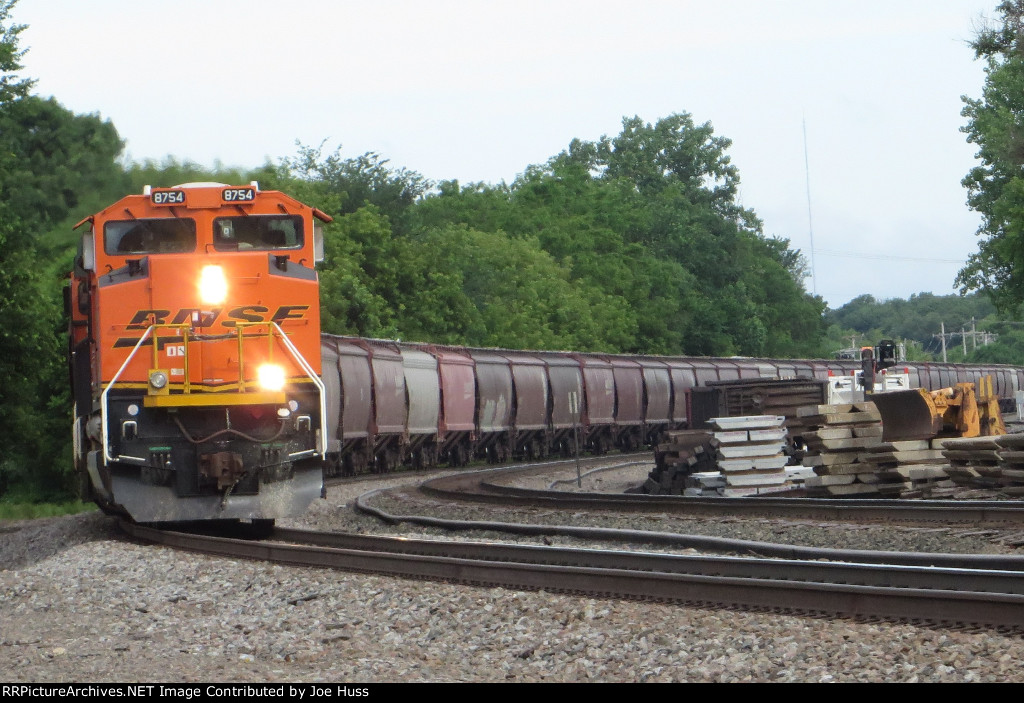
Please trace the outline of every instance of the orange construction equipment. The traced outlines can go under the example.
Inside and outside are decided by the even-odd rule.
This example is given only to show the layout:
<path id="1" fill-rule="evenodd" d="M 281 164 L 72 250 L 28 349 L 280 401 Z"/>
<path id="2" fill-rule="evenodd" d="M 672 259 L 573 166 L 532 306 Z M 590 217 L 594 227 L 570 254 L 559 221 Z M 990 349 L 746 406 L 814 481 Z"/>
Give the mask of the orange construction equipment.
<path id="1" fill-rule="evenodd" d="M 882 441 L 896 441 L 940 437 L 973 437 L 1006 434 L 1006 429 L 999 410 L 998 399 L 993 390 L 991 375 L 980 378 L 977 392 L 974 383 L 958 383 L 954 386 L 930 392 L 923 389 L 874 394 L 872 398 L 881 415 L 883 428 Z"/>

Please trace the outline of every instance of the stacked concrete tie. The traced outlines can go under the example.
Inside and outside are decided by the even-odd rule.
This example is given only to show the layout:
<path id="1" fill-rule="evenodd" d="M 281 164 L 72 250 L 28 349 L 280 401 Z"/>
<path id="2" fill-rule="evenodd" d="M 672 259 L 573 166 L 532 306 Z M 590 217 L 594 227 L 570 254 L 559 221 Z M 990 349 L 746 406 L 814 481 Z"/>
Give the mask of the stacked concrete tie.
<path id="1" fill-rule="evenodd" d="M 761 415 L 757 416 L 712 418 L 710 421 L 715 429 L 714 437 L 719 443 L 717 450 L 717 464 L 724 483 L 718 490 L 719 494 L 728 497 L 754 495 L 784 491 L 791 488 L 785 469 L 790 458 L 784 453 L 787 445 L 787 431 L 784 425 L 785 416 Z"/>

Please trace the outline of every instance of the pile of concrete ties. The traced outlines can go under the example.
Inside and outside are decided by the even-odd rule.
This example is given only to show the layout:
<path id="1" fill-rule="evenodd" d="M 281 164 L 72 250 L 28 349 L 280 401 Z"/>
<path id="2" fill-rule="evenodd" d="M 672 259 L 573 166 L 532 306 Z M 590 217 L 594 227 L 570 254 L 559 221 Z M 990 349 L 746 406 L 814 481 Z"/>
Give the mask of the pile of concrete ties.
<path id="1" fill-rule="evenodd" d="M 1024 434 L 1008 434 L 989 437 L 963 438 L 941 440 L 943 448 L 942 454 L 950 464 L 946 469 L 950 479 L 956 486 L 980 489 L 993 489 L 1011 496 L 1024 496 Z"/>
<path id="2" fill-rule="evenodd" d="M 789 458 L 785 453 L 787 434 L 784 416 L 760 415 L 743 417 L 718 417 L 710 420 L 715 430 L 714 437 L 719 443 L 717 450 L 717 465 L 724 485 L 717 488 L 719 494 L 728 497 L 755 495 L 784 491 L 791 489 L 785 468 Z"/>
<path id="3" fill-rule="evenodd" d="M 877 473 L 878 464 L 866 460 L 869 451 L 881 444 L 882 429 L 879 413 L 872 402 L 859 402 L 848 404 L 813 405 L 800 408 L 798 414 L 807 428 L 801 435 L 807 451 L 802 461 L 804 466 L 813 468 L 815 475 L 804 480 L 807 495 L 820 497 L 839 496 L 874 496 L 880 492 L 881 480 Z"/>

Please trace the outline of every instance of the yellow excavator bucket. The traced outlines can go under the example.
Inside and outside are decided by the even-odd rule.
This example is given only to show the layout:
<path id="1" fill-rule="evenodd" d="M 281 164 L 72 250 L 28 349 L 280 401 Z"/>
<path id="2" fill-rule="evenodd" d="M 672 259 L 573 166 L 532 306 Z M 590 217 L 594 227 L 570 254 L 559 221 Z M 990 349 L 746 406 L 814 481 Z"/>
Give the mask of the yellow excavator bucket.
<path id="1" fill-rule="evenodd" d="M 916 439 L 929 439 L 938 435 L 943 429 L 942 413 L 936 405 L 930 393 L 922 389 L 877 393 L 870 396 L 881 416 L 883 432 L 882 437 L 883 442 Z"/>
<path id="2" fill-rule="evenodd" d="M 1006 430 L 998 406 L 998 400 L 992 390 L 992 381 L 989 375 L 979 380 L 980 392 L 976 394 L 974 383 L 958 383 L 953 387 L 930 392 L 922 389 L 873 394 L 872 399 L 881 414 L 883 429 L 882 441 L 896 441 L 916 439 L 930 439 L 938 436 L 953 437 L 972 437 L 1005 434 Z"/>

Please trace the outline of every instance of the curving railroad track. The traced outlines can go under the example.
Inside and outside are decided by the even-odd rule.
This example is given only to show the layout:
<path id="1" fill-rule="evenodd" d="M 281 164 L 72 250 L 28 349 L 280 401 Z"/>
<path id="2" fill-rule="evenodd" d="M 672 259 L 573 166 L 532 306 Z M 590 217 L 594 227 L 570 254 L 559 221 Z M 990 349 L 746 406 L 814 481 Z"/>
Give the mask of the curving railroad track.
<path id="1" fill-rule="evenodd" d="M 225 556 L 480 585 L 574 593 L 598 597 L 643 599 L 718 607 L 765 609 L 791 613 L 892 619 L 948 626 L 976 626 L 1024 632 L 1024 557 L 1011 555 L 957 555 L 824 549 L 647 531 L 451 520 L 425 516 L 389 514 L 372 507 L 371 494 L 364 494 L 355 507 L 388 522 L 410 522 L 437 527 L 569 535 L 593 541 L 657 542 L 682 547 L 755 556 L 692 555 L 451 540 L 433 540 L 277 529 L 265 540 L 162 531 L 125 523 L 125 529 L 137 538 L 201 552 Z M 959 523 L 1018 524 L 1024 520 L 1024 508 L 1013 503 L 986 501 L 929 503 L 900 501 L 813 501 L 802 499 L 673 499 L 528 490 L 510 485 L 512 471 L 551 472 L 551 465 L 521 469 L 500 469 L 426 480 L 421 489 L 435 499 L 483 501 L 493 505 L 557 505 L 575 510 L 666 510 L 765 515 L 931 523 L 953 514 Z"/>

